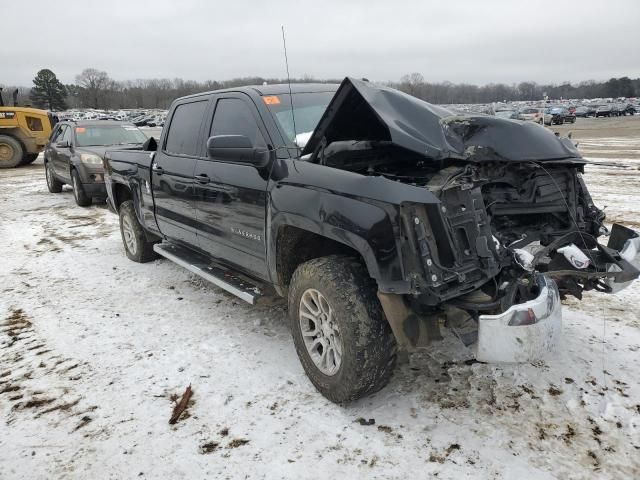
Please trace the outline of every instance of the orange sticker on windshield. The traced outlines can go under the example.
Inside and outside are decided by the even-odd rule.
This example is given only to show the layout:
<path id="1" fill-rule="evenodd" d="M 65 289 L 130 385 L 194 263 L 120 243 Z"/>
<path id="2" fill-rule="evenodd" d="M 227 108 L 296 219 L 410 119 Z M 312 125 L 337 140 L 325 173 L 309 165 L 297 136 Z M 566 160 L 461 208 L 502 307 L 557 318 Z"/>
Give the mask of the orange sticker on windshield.
<path id="1" fill-rule="evenodd" d="M 276 105 L 280 104 L 280 100 L 278 96 L 264 96 L 263 99 L 265 104 L 268 105 Z"/>
<path id="2" fill-rule="evenodd" d="M 75 133 L 85 133 L 86 129 L 87 128 L 81 127 L 76 127 L 75 131 L 77 132 Z"/>

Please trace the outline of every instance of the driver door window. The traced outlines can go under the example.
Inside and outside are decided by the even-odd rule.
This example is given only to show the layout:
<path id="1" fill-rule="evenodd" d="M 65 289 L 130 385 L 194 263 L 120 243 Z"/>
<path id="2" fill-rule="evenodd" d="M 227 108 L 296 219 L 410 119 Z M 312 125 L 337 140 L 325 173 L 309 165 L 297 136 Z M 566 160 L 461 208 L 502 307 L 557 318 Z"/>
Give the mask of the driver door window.
<path id="1" fill-rule="evenodd" d="M 236 98 L 223 98 L 218 101 L 213 120 L 210 132 L 210 136 L 223 135 L 246 135 L 252 142 L 254 147 L 267 149 L 267 144 L 260 130 L 257 122 L 249 106 L 243 100 Z"/>
<path id="2" fill-rule="evenodd" d="M 56 142 L 60 141 L 61 138 L 64 133 L 64 131 L 67 127 L 64 125 L 60 125 L 53 134 L 51 138 L 51 144 L 55 145 Z"/>

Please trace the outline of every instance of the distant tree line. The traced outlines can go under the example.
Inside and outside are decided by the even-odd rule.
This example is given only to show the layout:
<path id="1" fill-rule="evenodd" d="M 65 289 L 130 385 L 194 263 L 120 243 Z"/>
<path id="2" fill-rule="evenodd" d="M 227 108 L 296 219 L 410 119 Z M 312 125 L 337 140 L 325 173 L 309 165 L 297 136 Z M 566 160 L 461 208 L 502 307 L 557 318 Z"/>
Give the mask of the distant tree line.
<path id="1" fill-rule="evenodd" d="M 418 73 L 412 73 L 401 78 L 400 82 L 390 82 L 389 85 L 429 102 L 437 104 L 476 103 L 486 103 L 506 101 L 529 101 L 542 100 L 545 96 L 552 100 L 566 99 L 636 97 L 640 95 L 640 78 L 632 79 L 627 77 L 613 78 L 604 82 L 597 82 L 593 80 L 585 81 L 575 84 L 564 82 L 558 85 L 554 84 L 543 85 L 532 82 L 522 82 L 518 84 L 512 84 L 492 83 L 481 86 L 469 84 L 455 84 L 448 82 L 436 83 L 426 82 L 422 75 Z"/>
<path id="2" fill-rule="evenodd" d="M 87 68 L 77 75 L 74 84 L 62 85 L 52 71 L 47 69 L 40 70 L 34 79 L 32 88 L 9 86 L 4 88 L 5 105 L 9 100 L 7 93 L 18 89 L 18 101 L 20 105 L 31 104 L 37 107 L 58 110 L 66 108 L 128 109 L 167 109 L 174 99 L 187 95 L 213 90 L 246 85 L 286 83 L 286 79 L 279 78 L 245 77 L 222 81 L 212 80 L 201 82 L 179 79 L 148 79 L 117 81 L 110 78 L 107 72 L 91 68 Z M 529 101 L 542 100 L 545 96 L 552 100 L 575 98 L 611 98 L 640 96 L 640 78 L 632 79 L 628 77 L 615 78 L 602 82 L 590 80 L 574 84 L 567 82 L 559 84 L 540 84 L 533 82 L 523 82 L 515 84 L 492 83 L 480 86 L 471 84 L 444 82 L 427 82 L 421 73 L 412 73 L 401 78 L 399 82 L 387 82 L 388 85 L 435 104 L 474 103 L 485 103 L 520 100 Z M 320 80 L 306 76 L 292 79 L 292 83 L 310 82 L 339 83 L 342 79 L 330 79 Z"/>

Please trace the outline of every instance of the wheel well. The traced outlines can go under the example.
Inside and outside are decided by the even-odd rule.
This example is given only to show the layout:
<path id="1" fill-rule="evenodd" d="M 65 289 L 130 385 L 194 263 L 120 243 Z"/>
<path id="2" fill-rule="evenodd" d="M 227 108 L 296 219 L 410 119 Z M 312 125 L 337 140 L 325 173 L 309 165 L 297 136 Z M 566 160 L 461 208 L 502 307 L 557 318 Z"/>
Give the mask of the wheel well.
<path id="1" fill-rule="evenodd" d="M 132 199 L 132 195 L 131 191 L 128 187 L 124 185 L 119 183 L 115 183 L 112 188 L 114 205 L 116 211 L 119 211 L 121 204 L 126 201 Z"/>
<path id="2" fill-rule="evenodd" d="M 356 258 L 365 265 L 364 260 L 358 251 L 342 243 L 314 233 L 292 226 L 284 226 L 279 229 L 276 242 L 276 265 L 278 276 L 278 284 L 284 287 L 288 286 L 294 272 L 299 265 L 312 259 L 335 254 L 344 254 Z"/>

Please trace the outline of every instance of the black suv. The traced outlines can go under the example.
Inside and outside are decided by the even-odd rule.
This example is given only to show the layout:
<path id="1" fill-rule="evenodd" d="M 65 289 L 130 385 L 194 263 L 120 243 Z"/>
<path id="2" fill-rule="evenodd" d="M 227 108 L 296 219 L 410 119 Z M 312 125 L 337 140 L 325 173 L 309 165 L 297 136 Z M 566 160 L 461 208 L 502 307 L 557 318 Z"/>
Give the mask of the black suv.
<path id="1" fill-rule="evenodd" d="M 44 156 L 46 179 L 48 188 L 51 193 L 60 193 L 64 184 L 72 185 L 76 203 L 80 206 L 90 206 L 94 197 L 105 201 L 107 195 L 104 183 L 103 157 L 107 148 L 117 146 L 126 146 L 132 148 L 140 148 L 147 139 L 146 135 L 132 124 L 112 121 L 62 121 L 56 125 L 44 150 Z"/>

